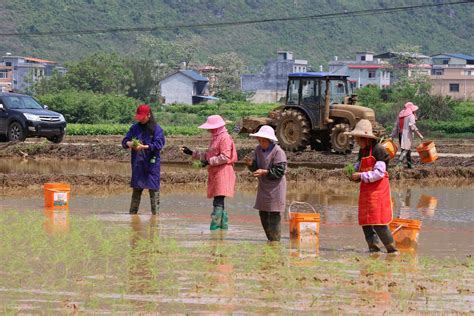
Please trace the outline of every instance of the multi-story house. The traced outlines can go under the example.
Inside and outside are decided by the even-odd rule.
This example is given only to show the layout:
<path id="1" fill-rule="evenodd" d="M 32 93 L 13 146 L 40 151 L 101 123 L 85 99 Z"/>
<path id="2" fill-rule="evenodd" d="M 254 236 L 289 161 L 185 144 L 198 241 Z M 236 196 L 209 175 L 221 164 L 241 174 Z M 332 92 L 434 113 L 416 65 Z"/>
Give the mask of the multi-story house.
<path id="1" fill-rule="evenodd" d="M 439 54 L 431 56 L 433 65 L 431 72 L 432 94 L 448 96 L 461 100 L 474 100 L 474 56 L 472 56 L 461 54 Z"/>
<path id="2" fill-rule="evenodd" d="M 288 76 L 289 73 L 298 72 L 307 72 L 308 68 L 308 61 L 295 59 L 293 57 L 293 52 L 287 51 L 277 51 L 277 59 L 267 61 L 267 62 L 263 70 L 257 74 L 245 74 L 241 76 L 241 88 L 243 92 L 250 92 L 254 93 L 252 101 L 256 103 L 271 102 L 277 102 L 286 95 Z"/>
<path id="3" fill-rule="evenodd" d="M 25 92 L 36 82 L 41 79 L 52 75 L 55 70 L 63 75 L 66 71 L 65 68 L 59 66 L 57 62 L 37 58 L 17 56 L 13 56 L 7 52 L 0 62 L 0 87 L 2 90 L 11 91 Z"/>
<path id="4" fill-rule="evenodd" d="M 414 78 L 422 76 L 429 76 L 431 69 L 431 62 L 430 57 L 419 53 L 401 52 L 386 52 L 374 56 L 374 58 L 380 59 L 382 63 L 389 65 L 388 67 L 391 73 L 391 82 L 392 84 L 398 81 L 400 77 L 405 76 L 409 78 Z"/>
<path id="5" fill-rule="evenodd" d="M 354 88 L 360 88 L 369 85 L 375 85 L 381 88 L 390 85 L 390 70 L 388 64 L 382 63 L 380 59 L 374 59 L 374 54 L 371 52 L 358 52 L 356 55 L 356 60 L 338 60 L 337 56 L 335 56 L 334 60 L 329 63 L 329 72 L 337 74 L 344 74 L 349 76 L 349 80 Z"/>

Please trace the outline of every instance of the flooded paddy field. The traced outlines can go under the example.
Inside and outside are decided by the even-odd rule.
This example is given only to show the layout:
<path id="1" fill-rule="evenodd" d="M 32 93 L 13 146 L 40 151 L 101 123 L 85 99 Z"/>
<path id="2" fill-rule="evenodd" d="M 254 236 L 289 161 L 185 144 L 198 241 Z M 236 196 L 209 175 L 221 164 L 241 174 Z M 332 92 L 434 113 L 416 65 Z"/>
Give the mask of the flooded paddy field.
<path id="1" fill-rule="evenodd" d="M 383 254 L 369 256 L 362 231 L 357 222 L 357 202 L 358 186 L 345 178 L 341 166 L 356 159 L 355 155 L 336 155 L 309 151 L 289 154 L 287 208 L 292 201 L 309 202 L 321 216 L 319 239 L 309 244 L 298 244 L 290 239 L 287 213 L 282 222 L 282 242 L 275 244 L 267 243 L 257 212 L 253 208 L 257 183 L 241 165 L 237 164 L 238 192 L 235 198 L 225 200 L 230 219 L 230 231 L 210 233 L 209 228 L 211 201 L 205 198 L 207 171 L 192 168 L 188 158 L 178 153 L 179 145 L 202 147 L 209 138 L 170 138 L 162 156 L 161 212 L 159 216 L 150 215 L 148 193 L 144 191 L 139 215 L 127 215 L 131 196 L 129 153 L 118 146 L 122 137 L 109 136 L 93 138 L 67 137 L 64 144 L 57 145 L 35 140 L 0 148 L 0 314 L 99 314 L 196 313 L 319 314 L 323 313 L 394 314 L 474 313 L 474 144 L 473 140 L 437 141 L 438 152 L 447 154 L 431 165 L 417 164 L 414 170 L 390 170 L 394 216 L 422 221 L 417 251 L 394 256 Z M 47 182 L 65 182 L 71 185 L 69 210 L 44 209 L 42 185 Z M 256 144 L 248 139 L 236 138 L 239 156 L 251 152 Z"/>
<path id="2" fill-rule="evenodd" d="M 106 313 L 118 314 L 141 313 L 297 313 L 450 313 L 474 311 L 474 236 L 473 185 L 465 182 L 454 183 L 449 187 L 418 185 L 415 181 L 393 182 L 392 189 L 395 215 L 405 218 L 420 219 L 422 223 L 417 252 L 392 256 L 384 254 L 371 256 L 367 253 L 362 231 L 357 224 L 357 186 L 352 184 L 326 187 L 320 182 L 295 184 L 289 187 L 288 201 L 307 201 L 322 215 L 319 242 L 306 247 L 297 246 L 289 240 L 288 219 L 283 219 L 281 244 L 268 244 L 256 212 L 252 208 L 255 197 L 254 187 L 241 187 L 236 197 L 225 202 L 231 218 L 229 231 L 210 233 L 209 228 L 210 201 L 205 198 L 205 185 L 163 185 L 160 216 L 150 216 L 148 194 L 144 193 L 139 215 L 127 215 L 131 190 L 125 186 L 91 190 L 73 186 L 69 210 L 43 209 L 42 188 L 30 189 L 27 196 L 13 193 L 1 195 L 0 232 L 2 239 L 0 246 L 0 310 L 3 314 Z"/>

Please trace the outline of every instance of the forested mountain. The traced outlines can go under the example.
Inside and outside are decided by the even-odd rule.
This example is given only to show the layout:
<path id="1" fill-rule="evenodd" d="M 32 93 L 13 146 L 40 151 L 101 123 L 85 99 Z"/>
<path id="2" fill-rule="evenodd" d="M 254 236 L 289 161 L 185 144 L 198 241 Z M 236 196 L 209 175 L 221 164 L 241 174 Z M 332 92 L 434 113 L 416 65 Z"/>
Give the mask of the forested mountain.
<path id="1" fill-rule="evenodd" d="M 10 52 L 15 55 L 26 55 L 62 61 L 75 60 L 98 51 L 140 56 L 146 53 L 137 38 L 147 34 L 168 41 L 174 41 L 178 38 L 185 41 L 190 39 L 197 48 L 194 60 L 205 61 L 209 55 L 232 51 L 238 53 L 248 65 L 258 65 L 275 55 L 275 51 L 281 49 L 294 51 L 296 58 L 307 59 L 314 65 L 325 63 L 335 55 L 340 58 L 352 58 L 357 51 L 366 50 L 381 52 L 400 45 L 419 45 L 424 54 L 451 52 L 474 54 L 474 2 L 471 3 L 418 9 L 387 14 L 373 14 L 357 16 L 229 26 L 216 28 L 182 29 L 178 28 L 149 32 L 126 32 L 56 36 L 20 37 L 1 36 L 0 53 Z M 160 0 L 0 0 L 1 33 L 12 33 L 91 30 L 98 29 L 147 27 L 278 18 L 405 6 L 452 2 L 456 0 Z"/>

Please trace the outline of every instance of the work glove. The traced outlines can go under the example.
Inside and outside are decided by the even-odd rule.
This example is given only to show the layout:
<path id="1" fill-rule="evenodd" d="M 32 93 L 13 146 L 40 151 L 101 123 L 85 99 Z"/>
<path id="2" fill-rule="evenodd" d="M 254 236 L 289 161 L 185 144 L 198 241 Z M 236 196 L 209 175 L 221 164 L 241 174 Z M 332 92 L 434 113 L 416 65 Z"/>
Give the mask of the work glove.
<path id="1" fill-rule="evenodd" d="M 192 155 L 193 153 L 194 152 L 187 147 L 186 146 L 182 146 L 181 149 L 182 152 L 187 155 Z"/>
<path id="2" fill-rule="evenodd" d="M 204 168 L 209 165 L 209 164 L 208 160 L 201 160 L 201 167 Z"/>

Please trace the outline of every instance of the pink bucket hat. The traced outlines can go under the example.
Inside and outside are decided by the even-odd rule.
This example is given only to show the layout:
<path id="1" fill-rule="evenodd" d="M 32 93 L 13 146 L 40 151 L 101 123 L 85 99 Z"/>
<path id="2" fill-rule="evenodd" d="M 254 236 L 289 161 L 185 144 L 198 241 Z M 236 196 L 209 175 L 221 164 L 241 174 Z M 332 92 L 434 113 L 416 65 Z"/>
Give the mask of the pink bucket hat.
<path id="1" fill-rule="evenodd" d="M 399 113 L 399 117 L 405 117 L 411 115 L 411 114 L 419 109 L 420 108 L 411 102 L 407 102 L 406 104 L 405 102 L 404 109 Z"/>
<path id="2" fill-rule="evenodd" d="M 203 124 L 199 126 L 199 128 L 204 129 L 216 129 L 221 127 L 225 125 L 226 124 L 222 117 L 219 115 L 212 115 L 208 117 L 206 122 Z"/>
<path id="3" fill-rule="evenodd" d="M 249 136 L 254 137 L 259 137 L 268 139 L 276 142 L 278 139 L 276 138 L 274 129 L 270 126 L 266 125 L 263 125 L 259 130 L 257 133 L 249 134 Z"/>

